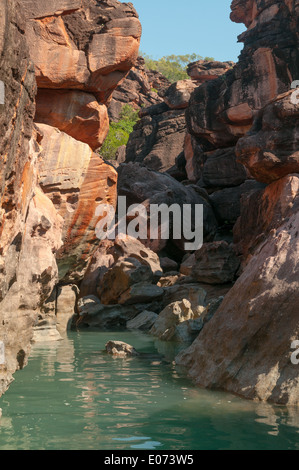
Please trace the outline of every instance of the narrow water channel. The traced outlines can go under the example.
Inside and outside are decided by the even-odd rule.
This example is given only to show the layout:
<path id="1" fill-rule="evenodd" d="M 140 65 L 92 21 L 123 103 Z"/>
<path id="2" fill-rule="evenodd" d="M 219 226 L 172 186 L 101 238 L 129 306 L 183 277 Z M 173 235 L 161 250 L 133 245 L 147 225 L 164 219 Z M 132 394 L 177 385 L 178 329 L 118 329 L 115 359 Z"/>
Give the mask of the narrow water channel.
<path id="1" fill-rule="evenodd" d="M 1 417 L 0 422 L 0 450 L 78 450 L 82 449 L 117 450 L 151 449 L 160 450 L 259 449 L 299 449 L 299 410 L 249 402 L 227 394 L 206 391 L 195 388 L 174 365 L 173 358 L 178 349 L 173 345 L 160 342 L 149 336 L 131 332 L 103 332 L 86 330 L 82 332 L 70 332 L 67 338 L 57 343 L 34 346 L 28 366 L 15 374 L 15 380 L 6 394 L 0 398 Z M 115 359 L 103 353 L 106 342 L 111 339 L 125 341 L 141 352 L 146 353 L 143 358 Z"/>

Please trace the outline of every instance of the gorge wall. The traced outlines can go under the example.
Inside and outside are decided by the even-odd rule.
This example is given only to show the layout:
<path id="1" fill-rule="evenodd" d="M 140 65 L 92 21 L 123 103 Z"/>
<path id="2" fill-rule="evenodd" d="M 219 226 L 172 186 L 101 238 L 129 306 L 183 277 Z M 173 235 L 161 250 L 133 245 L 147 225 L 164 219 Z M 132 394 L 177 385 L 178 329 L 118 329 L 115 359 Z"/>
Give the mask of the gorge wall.
<path id="1" fill-rule="evenodd" d="M 234 227 L 234 243 L 243 263 L 239 278 L 212 319 L 204 328 L 190 348 L 177 358 L 177 362 L 185 366 L 197 384 L 208 388 L 226 390 L 248 398 L 266 400 L 282 404 L 299 404 L 299 388 L 298 369 L 291 361 L 291 347 L 293 340 L 298 338 L 299 329 L 298 314 L 299 288 L 298 190 L 299 174 L 298 128 L 299 106 L 291 100 L 291 84 L 298 78 L 299 68 L 298 45 L 299 6 L 297 1 L 259 1 L 233 0 L 231 20 L 244 23 L 248 29 L 238 38 L 245 44 L 238 63 L 225 77 L 223 81 L 217 80 L 204 84 L 193 93 L 187 113 L 188 126 L 194 151 L 190 157 L 204 175 L 208 162 L 215 157 L 225 159 L 229 149 L 233 148 L 238 162 L 244 165 L 251 177 L 268 186 L 242 196 L 240 216 Z"/>
<path id="2" fill-rule="evenodd" d="M 137 59 L 141 32 L 141 26 L 136 12 L 131 4 L 123 4 L 114 0 L 45 1 L 29 0 L 16 1 L 1 0 L 0 39 L 1 79 L 5 86 L 5 105 L 1 106 L 0 123 L 1 182 L 0 301 L 0 340 L 5 346 L 5 360 L 0 366 L 0 394 L 6 390 L 16 369 L 23 368 L 27 361 L 31 341 L 41 335 L 45 340 L 60 337 L 56 327 L 59 322 L 56 317 L 57 285 L 70 285 L 82 278 L 97 241 L 95 227 L 99 219 L 94 213 L 99 200 L 116 205 L 117 172 L 93 151 L 100 147 L 109 129 L 107 104 L 115 88 L 125 77 Z M 74 315 L 74 305 L 68 315 Z"/>

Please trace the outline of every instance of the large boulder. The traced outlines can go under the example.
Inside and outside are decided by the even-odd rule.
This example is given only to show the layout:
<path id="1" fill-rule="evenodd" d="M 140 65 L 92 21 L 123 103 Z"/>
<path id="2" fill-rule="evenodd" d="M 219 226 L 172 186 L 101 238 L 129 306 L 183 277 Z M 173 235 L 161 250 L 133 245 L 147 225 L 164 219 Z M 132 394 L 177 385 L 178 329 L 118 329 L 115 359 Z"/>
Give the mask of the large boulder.
<path id="1" fill-rule="evenodd" d="M 199 282 L 210 284 L 222 284 L 234 282 L 240 264 L 240 260 L 236 254 L 233 246 L 224 241 L 217 242 L 205 243 L 202 248 L 195 253 L 195 263 L 192 270 L 192 277 Z"/>
<path id="2" fill-rule="evenodd" d="M 31 56 L 34 62 L 38 87 L 45 89 L 80 89 L 95 94 L 99 101 L 104 103 L 120 81 L 124 78 L 137 59 L 141 32 L 141 26 L 136 12 L 131 4 L 123 4 L 115 0 L 109 0 L 109 5 L 104 1 L 87 0 L 72 2 L 58 1 L 49 3 L 26 0 L 23 3 L 26 22 L 26 30 Z"/>
<path id="3" fill-rule="evenodd" d="M 291 363 L 292 345 L 293 341 L 298 339 L 299 331 L 298 309 L 299 295 L 299 272 L 298 267 L 299 245 L 299 214 L 297 210 L 283 225 L 269 234 L 266 241 L 254 255 L 233 288 L 226 296 L 223 303 L 192 345 L 176 359 L 178 363 L 185 366 L 190 376 L 198 385 L 208 388 L 225 390 L 250 399 L 274 402 L 280 404 L 299 405 L 298 365 Z"/>
<path id="4" fill-rule="evenodd" d="M 206 308 L 202 307 L 201 312 L 196 312 L 196 314 L 192 311 L 191 304 L 188 300 L 184 299 L 183 300 L 170 304 L 160 313 L 150 331 L 151 334 L 164 341 L 176 340 L 185 342 L 192 330 L 199 331 L 200 329 L 200 322 L 196 322 L 200 315 Z M 185 330 L 187 326 L 187 332 Z"/>
<path id="5" fill-rule="evenodd" d="M 291 173 L 299 173 L 299 139 L 298 135 L 299 123 L 299 106 L 291 101 L 291 92 L 278 97 L 263 109 L 256 119 L 252 128 L 249 134 L 239 140 L 236 149 L 238 161 L 244 164 L 256 179 L 265 183 L 270 183 Z"/>
<path id="6" fill-rule="evenodd" d="M 111 279 L 111 273 L 107 273 L 118 261 L 130 260 L 131 266 L 139 266 L 139 272 L 147 273 L 147 279 L 154 283 L 158 282 L 162 274 L 162 269 L 158 255 L 146 247 L 137 239 L 129 236 L 121 237 L 116 236 L 115 240 L 102 240 L 94 252 L 80 286 L 80 296 L 83 297 L 87 295 L 97 295 L 98 291 L 98 287 L 102 285 L 105 274 L 107 274 L 106 281 L 108 287 Z M 109 286 L 107 296 L 113 295 L 111 292 L 109 295 Z M 112 272 L 116 273 L 115 268 Z M 110 281 L 107 281 L 108 277 Z"/>
<path id="7" fill-rule="evenodd" d="M 107 305 L 116 304 L 123 304 L 130 300 L 135 303 L 147 302 L 147 299 L 143 299 L 143 294 L 147 297 L 153 293 L 153 297 L 159 297 L 163 294 L 163 290 L 154 285 L 153 286 L 154 277 L 150 267 L 142 264 L 137 260 L 133 258 L 120 258 L 107 272 L 103 277 L 102 281 L 98 289 L 98 294 L 102 303 Z M 134 302 L 134 299 L 137 294 L 138 300 Z M 148 291 L 148 295 L 144 293 Z M 158 295 L 154 294 L 158 291 Z M 135 294 L 132 292 L 136 290 Z"/>
<path id="8" fill-rule="evenodd" d="M 198 61 L 190 63 L 187 68 L 187 72 L 191 79 L 195 80 L 199 83 L 203 83 L 207 81 L 216 79 L 223 75 L 235 65 L 232 61 L 224 62 L 204 60 L 198 60 Z"/>
<path id="9" fill-rule="evenodd" d="M 119 341 L 110 341 L 106 344 L 105 348 L 107 353 L 115 357 L 123 358 L 130 357 L 139 356 L 139 354 L 134 347 L 126 343 Z"/>
<path id="10" fill-rule="evenodd" d="M 89 145 L 94 151 L 102 146 L 109 130 L 109 122 L 107 108 L 104 104 L 100 104 L 92 94 L 77 90 L 51 90 L 39 89 L 36 100 L 37 106 L 35 118 L 35 122 L 46 124 L 59 129 L 74 138 Z"/>
<path id="11" fill-rule="evenodd" d="M 131 330 L 135 330 L 148 331 L 150 330 L 157 319 L 158 318 L 158 314 L 157 313 L 145 310 L 138 315 L 133 319 L 127 322 L 127 328 Z"/>
<path id="12" fill-rule="evenodd" d="M 171 85 L 163 94 L 163 98 L 165 102 L 169 107 L 171 109 L 184 109 L 188 107 L 191 94 L 197 86 L 197 83 L 191 80 L 185 79 L 187 80 L 180 80 Z"/>
<path id="13" fill-rule="evenodd" d="M 210 195 L 210 199 L 216 216 L 220 224 L 225 224 L 234 225 L 241 213 L 242 199 L 248 197 L 258 191 L 265 188 L 265 185 L 254 180 L 247 180 L 242 184 L 235 187 L 225 188 L 214 192 Z"/>
<path id="14" fill-rule="evenodd" d="M 186 186 L 177 181 L 169 175 L 152 171 L 137 163 L 121 164 L 118 170 L 118 194 L 121 196 L 126 196 L 128 206 L 135 203 L 143 204 L 149 212 L 151 204 L 161 205 L 165 204 L 169 207 L 176 203 L 182 210 L 184 205 L 189 205 L 192 209 L 192 222 L 191 224 L 194 230 L 194 209 L 196 205 L 203 205 L 203 230 L 205 240 L 213 238 L 218 226 L 212 207 L 208 201 L 208 197 L 203 197 L 199 187 L 193 186 Z M 161 237 L 156 240 L 152 240 L 148 235 L 148 239 L 144 241 L 145 245 L 149 247 L 156 252 L 160 251 L 166 246 L 168 241 Z M 184 250 L 185 242 L 183 235 L 181 239 L 173 239 L 172 232 L 173 224 L 170 218 L 169 227 L 170 239 L 174 245 Z"/>

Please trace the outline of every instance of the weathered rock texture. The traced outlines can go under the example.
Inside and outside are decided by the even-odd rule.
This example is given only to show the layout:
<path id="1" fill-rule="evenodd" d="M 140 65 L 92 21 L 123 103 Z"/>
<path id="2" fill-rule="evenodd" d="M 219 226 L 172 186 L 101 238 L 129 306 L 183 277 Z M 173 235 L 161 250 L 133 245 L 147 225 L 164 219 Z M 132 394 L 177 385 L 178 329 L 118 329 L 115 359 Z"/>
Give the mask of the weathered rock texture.
<path id="1" fill-rule="evenodd" d="M 94 228 L 99 220 L 94 211 L 100 202 L 108 202 L 115 206 L 117 174 L 111 166 L 105 164 L 93 150 L 101 145 L 108 130 L 108 119 L 106 105 L 113 91 L 132 67 L 138 55 L 141 26 L 133 6 L 113 0 L 49 1 L 25 0 L 21 2 L 1 0 L 0 35 L 0 79 L 5 83 L 5 103 L 0 110 L 0 153 L 2 161 L 0 172 L 1 189 L 0 212 L 1 216 L 0 239 L 0 337 L 5 349 L 5 363 L 0 365 L 0 395 L 6 390 L 16 369 L 26 366 L 32 338 L 45 340 L 60 337 L 55 328 L 65 329 L 73 313 L 77 294 L 73 289 L 57 287 L 57 283 L 72 284 L 82 279 L 98 242 Z M 35 115 L 35 98 L 38 87 L 37 108 Z M 34 116 L 39 125 L 34 126 Z M 59 307 L 60 318 L 56 316 Z"/>
<path id="2" fill-rule="evenodd" d="M 36 121 L 56 127 L 78 140 L 88 144 L 95 150 L 101 146 L 109 130 L 108 112 L 106 106 L 118 84 L 124 79 L 137 59 L 141 33 L 141 26 L 136 12 L 131 4 L 124 4 L 114 0 L 103 1 L 89 0 L 76 1 L 72 3 L 63 1 L 54 3 L 40 2 L 37 8 L 34 0 L 25 0 L 23 4 L 26 21 L 26 33 L 31 55 L 35 65 L 36 78 L 39 91 L 37 97 Z"/>
<path id="3" fill-rule="evenodd" d="M 119 120 L 121 111 L 124 105 L 130 105 L 136 110 L 138 110 L 163 102 L 163 98 L 159 96 L 158 92 L 162 92 L 162 90 L 169 87 L 170 83 L 163 75 L 158 72 L 146 70 L 145 63 L 143 57 L 138 57 L 135 66 L 130 71 L 126 78 L 117 88 L 113 93 L 108 109 L 108 113 L 111 120 L 115 122 Z"/>
<path id="4" fill-rule="evenodd" d="M 247 176 L 254 178 L 265 187 L 251 181 L 252 189 L 240 193 L 239 210 L 240 215 L 233 229 L 235 248 L 242 261 L 240 276 L 209 323 L 205 326 L 192 346 L 177 358 L 177 362 L 187 367 L 189 374 L 200 386 L 229 391 L 248 398 L 290 405 L 299 405 L 298 369 L 291 361 L 291 343 L 298 338 L 298 284 L 299 280 L 298 261 L 298 173 L 299 169 L 298 150 L 298 107 L 291 102 L 291 82 L 296 79 L 299 68 L 298 41 L 299 10 L 297 1 L 285 1 L 233 0 L 232 5 L 232 20 L 245 23 L 248 29 L 238 39 L 246 44 L 237 65 L 220 78 L 203 84 L 192 94 L 187 114 L 189 136 L 189 172 L 196 171 L 202 185 L 212 192 L 211 199 L 217 216 L 223 219 L 225 212 L 222 202 L 232 188 L 226 188 L 214 193 L 212 186 L 214 182 L 210 176 L 208 152 L 229 156 L 235 147 L 237 161 L 245 166 Z M 184 269 L 192 269 L 192 260 Z"/>
<path id="5" fill-rule="evenodd" d="M 96 216 L 96 208 L 99 202 L 116 206 L 116 192 L 117 174 L 113 167 L 108 165 L 87 145 L 50 126 L 44 125 L 39 125 L 39 129 L 44 134 L 41 142 L 42 150 L 39 166 L 39 181 L 43 190 L 51 200 L 56 208 L 58 213 L 64 220 L 64 224 L 62 233 L 63 245 L 57 254 L 57 258 L 60 274 L 60 279 L 66 281 L 76 281 L 82 277 L 82 273 L 94 246 L 98 241 L 96 236 L 95 227 L 100 218 Z"/>
<path id="6" fill-rule="evenodd" d="M 236 149 L 237 159 L 247 167 L 251 174 L 259 180 L 266 183 L 270 183 L 286 175 L 299 171 L 299 105 L 291 102 L 291 92 L 279 96 L 264 108 L 258 115 L 250 132 L 243 138 L 239 140 Z"/>
<path id="7" fill-rule="evenodd" d="M 193 211 L 191 221 L 193 231 L 195 222 L 194 209 L 195 205 L 203 205 L 203 219 L 204 217 L 203 229 L 205 242 L 209 240 L 214 236 L 217 229 L 217 222 L 208 198 L 203 197 L 198 187 L 192 185 L 185 186 L 169 175 L 150 170 L 138 163 L 121 164 L 118 170 L 118 194 L 127 197 L 127 206 L 136 203 L 145 205 L 149 217 L 150 215 L 150 205 L 156 204 L 159 206 L 164 203 L 169 207 L 176 203 L 183 210 L 183 205 L 190 205 Z M 158 239 L 151 239 L 148 224 L 148 235 L 146 240 L 142 240 L 144 244 L 156 252 L 159 252 L 168 245 L 173 245 L 184 252 L 185 240 L 182 232 L 182 237 L 177 239 L 173 235 L 173 221 L 169 216 L 169 237 L 166 237 L 161 234 L 161 221 L 159 222 L 158 235 Z"/>
<path id="8" fill-rule="evenodd" d="M 29 59 L 29 55 L 24 35 L 24 25 L 19 17 L 14 13 L 17 6 L 14 1 L 1 0 L 0 35 L 0 79 L 5 83 L 5 102 L 0 111 L 0 127 L 1 137 L 0 144 L 1 166 L 0 173 L 1 191 L 0 266 L 0 340 L 4 342 L 6 363 L 0 366 L 0 394 L 4 391 L 12 379 L 12 373 L 19 367 L 23 366 L 25 356 L 27 352 L 30 336 L 30 328 L 34 322 L 34 316 L 30 307 L 26 309 L 20 309 L 25 302 L 22 298 L 22 294 L 29 290 L 31 278 L 22 272 L 26 258 L 23 248 L 25 243 L 30 244 L 31 237 L 33 214 L 36 210 L 32 198 L 34 193 L 35 171 L 35 162 L 36 156 L 33 145 L 30 146 L 33 124 L 35 87 L 33 66 Z M 37 291 L 41 287 L 38 278 L 42 273 L 37 266 L 31 266 L 28 271 L 36 269 L 36 277 L 31 288 L 32 298 L 36 298 Z M 28 221 L 28 212 L 31 208 L 31 222 Z M 35 256 L 32 263 L 37 263 L 39 259 Z M 51 260 L 49 264 L 45 266 L 46 271 L 52 264 Z M 35 240 L 38 244 L 38 234 Z M 23 274 L 21 279 L 18 274 Z"/>
<path id="9" fill-rule="evenodd" d="M 198 85 L 206 80 L 210 80 L 212 76 L 207 74 L 200 77 L 194 76 L 190 73 L 190 80 L 181 80 L 159 91 L 159 95 L 163 98 L 164 103 L 157 103 L 140 111 L 140 120 L 135 127 L 133 132 L 130 137 L 126 151 L 126 162 L 137 162 L 141 163 L 150 169 L 162 172 L 167 172 L 179 180 L 187 179 L 185 167 L 186 163 L 184 153 L 186 134 L 186 123 L 185 112 L 188 107 L 191 95 Z M 212 71 L 216 70 L 216 77 L 223 74 L 232 66 L 226 63 L 206 62 L 201 60 L 202 66 Z M 217 69 L 214 66 L 216 63 Z"/>
<path id="10" fill-rule="evenodd" d="M 190 375 L 199 385 L 210 388 L 226 390 L 251 399 L 260 399 L 282 404 L 299 405 L 299 391 L 298 366 L 291 363 L 291 343 L 298 338 L 299 330 L 298 308 L 299 296 L 299 267 L 298 263 L 299 251 L 299 213 L 298 206 L 291 217 L 276 230 L 272 230 L 266 239 L 255 253 L 235 285 L 227 295 L 222 304 L 212 319 L 204 328 L 194 343 L 177 361 L 187 367 Z M 280 182 L 271 184 L 273 192 L 279 188 Z"/>

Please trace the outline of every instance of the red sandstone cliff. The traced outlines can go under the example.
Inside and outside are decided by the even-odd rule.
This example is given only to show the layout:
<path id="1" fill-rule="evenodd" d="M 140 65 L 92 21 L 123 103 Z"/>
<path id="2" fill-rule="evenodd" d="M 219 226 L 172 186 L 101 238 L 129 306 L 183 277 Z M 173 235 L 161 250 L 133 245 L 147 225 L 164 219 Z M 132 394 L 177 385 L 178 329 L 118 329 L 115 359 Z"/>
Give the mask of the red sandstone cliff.
<path id="1" fill-rule="evenodd" d="M 187 113 L 188 128 L 195 150 L 191 157 L 205 172 L 207 163 L 220 152 L 225 156 L 225 150 L 232 149 L 238 161 L 247 168 L 249 177 L 269 186 L 251 192 L 241 198 L 240 217 L 234 227 L 234 245 L 242 259 L 241 275 L 212 319 L 204 328 L 190 348 L 178 357 L 177 361 L 186 367 L 190 375 L 198 385 L 209 388 L 226 390 L 248 398 L 293 405 L 299 403 L 298 367 L 291 363 L 291 344 L 294 339 L 298 339 L 299 329 L 298 311 L 299 293 L 299 214 L 298 210 L 299 154 L 298 130 L 299 120 L 298 105 L 291 102 L 291 83 L 299 77 L 299 38 L 298 34 L 299 16 L 298 1 L 233 0 L 231 20 L 245 23 L 247 29 L 239 39 L 245 43 L 238 64 L 220 80 L 214 80 L 199 87 L 192 96 Z"/>
<path id="2" fill-rule="evenodd" d="M 34 328 L 40 324 L 55 325 L 55 316 L 43 316 L 44 304 L 58 282 L 71 282 L 82 278 L 97 241 L 94 229 L 99 219 L 95 215 L 96 205 L 101 201 L 116 205 L 117 172 L 92 151 L 101 146 L 110 125 L 106 107 L 113 91 L 133 66 L 138 55 L 141 28 L 137 14 L 131 4 L 123 4 L 115 0 L 80 0 L 76 1 L 62 0 L 45 1 L 29 0 L 16 1 L 1 0 L 0 37 L 0 78 L 5 84 L 5 104 L 0 111 L 1 198 L 0 205 L 1 222 L 0 239 L 0 339 L 5 345 L 5 364 L 0 365 L 0 394 L 6 389 L 15 370 L 26 363 Z"/>

